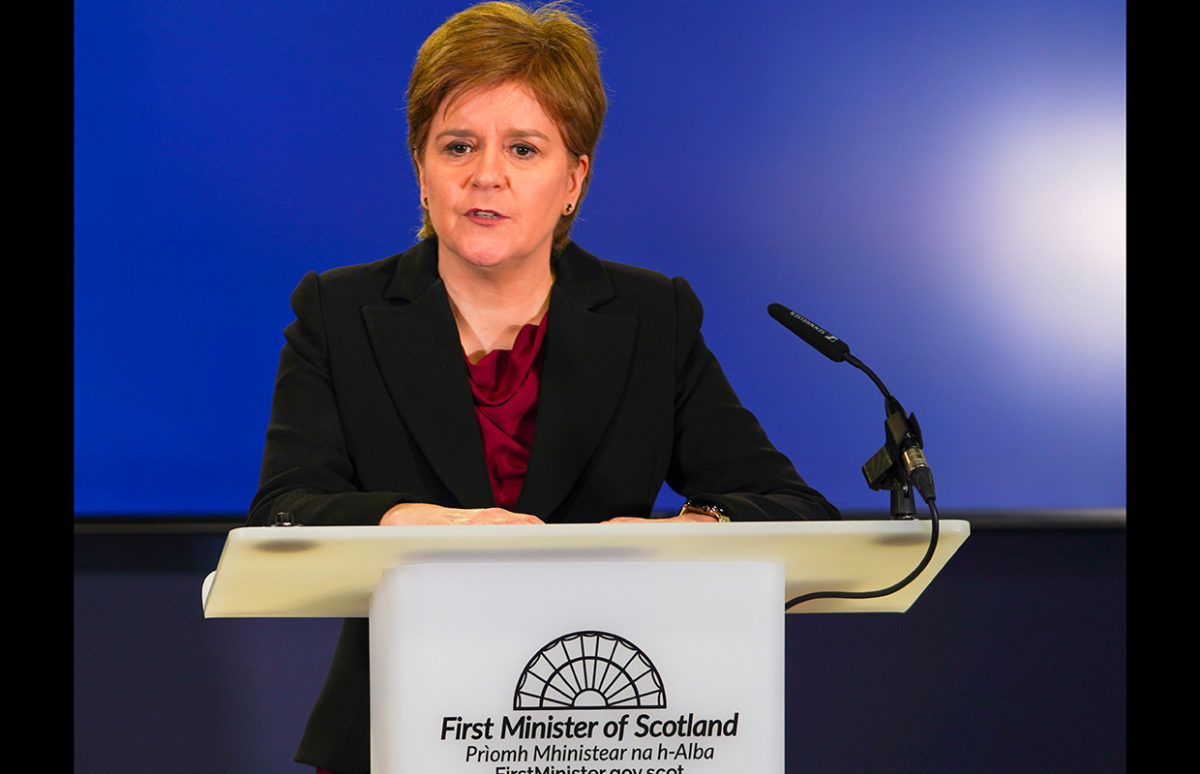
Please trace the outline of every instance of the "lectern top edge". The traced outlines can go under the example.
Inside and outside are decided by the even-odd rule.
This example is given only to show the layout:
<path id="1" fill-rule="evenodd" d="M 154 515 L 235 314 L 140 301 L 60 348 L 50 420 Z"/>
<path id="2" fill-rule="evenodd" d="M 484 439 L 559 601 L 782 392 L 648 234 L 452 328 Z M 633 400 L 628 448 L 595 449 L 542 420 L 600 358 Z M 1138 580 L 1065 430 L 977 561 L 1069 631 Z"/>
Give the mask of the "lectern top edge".
<path id="1" fill-rule="evenodd" d="M 408 563 L 637 561 L 776 562 L 784 566 L 785 599 L 813 591 L 842 590 L 861 591 L 888 587 L 912 571 L 928 546 L 929 521 L 870 521 L 689 524 L 492 525 L 419 527 L 344 526 L 243 527 L 230 532 L 216 572 L 205 583 L 203 602 L 206 617 L 352 617 L 365 616 L 371 594 L 385 569 Z M 817 600 L 789 612 L 905 612 L 970 533 L 968 521 L 940 521 L 939 545 L 933 561 L 913 583 L 895 594 L 872 600 Z"/>

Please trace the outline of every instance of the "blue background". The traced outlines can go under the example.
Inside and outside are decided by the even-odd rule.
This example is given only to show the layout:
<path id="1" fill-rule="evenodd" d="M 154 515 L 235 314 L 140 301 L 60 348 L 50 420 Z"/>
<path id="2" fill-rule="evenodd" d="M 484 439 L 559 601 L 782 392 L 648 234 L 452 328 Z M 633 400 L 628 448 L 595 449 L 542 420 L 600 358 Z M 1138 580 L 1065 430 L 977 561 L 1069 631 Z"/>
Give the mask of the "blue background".
<path id="1" fill-rule="evenodd" d="M 764 0 L 742 7 L 694 2 L 598 0 L 581 8 L 597 32 L 611 107 L 574 239 L 599 256 L 686 276 L 706 304 L 705 334 L 741 396 L 809 482 L 846 510 L 887 509 L 887 494 L 867 490 L 859 468 L 883 443 L 883 400 L 864 374 L 820 356 L 766 316 L 766 304 L 780 301 L 843 338 L 920 420 L 942 510 L 1125 507 L 1125 10 L 1123 2 L 788 2 Z M 305 271 L 377 259 L 407 248 L 418 224 L 417 192 L 405 146 L 404 90 L 418 44 L 461 3 L 297 0 L 75 3 L 75 508 L 77 515 L 222 515 L 243 513 L 255 489 L 289 294 Z"/>

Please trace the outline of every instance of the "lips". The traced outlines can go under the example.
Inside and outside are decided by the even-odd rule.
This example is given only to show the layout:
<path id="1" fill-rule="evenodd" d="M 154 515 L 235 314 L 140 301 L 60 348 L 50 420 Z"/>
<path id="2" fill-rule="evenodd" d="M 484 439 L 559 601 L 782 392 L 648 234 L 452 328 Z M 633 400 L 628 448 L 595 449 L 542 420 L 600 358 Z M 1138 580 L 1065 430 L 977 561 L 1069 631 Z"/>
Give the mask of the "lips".
<path id="1" fill-rule="evenodd" d="M 468 218 L 485 222 L 498 222 L 506 217 L 496 211 L 474 208 L 465 212 Z"/>

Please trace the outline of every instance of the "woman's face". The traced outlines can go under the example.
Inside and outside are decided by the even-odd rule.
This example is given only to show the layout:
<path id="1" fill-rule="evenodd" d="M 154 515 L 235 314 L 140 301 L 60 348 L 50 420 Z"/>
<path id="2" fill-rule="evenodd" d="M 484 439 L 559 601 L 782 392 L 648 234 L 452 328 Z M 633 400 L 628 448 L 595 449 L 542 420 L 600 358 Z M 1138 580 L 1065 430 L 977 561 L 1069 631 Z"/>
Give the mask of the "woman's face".
<path id="1" fill-rule="evenodd" d="M 576 160 L 567 150 L 556 123 L 545 113 L 536 99 L 522 85 L 508 83 L 467 93 L 446 104 L 434 115 L 422 159 L 417 162 L 421 194 L 439 241 L 440 260 L 457 260 L 476 267 L 515 267 L 538 262 L 548 266 L 555 227 L 569 205 L 575 206 L 590 162 L 585 155 Z"/>

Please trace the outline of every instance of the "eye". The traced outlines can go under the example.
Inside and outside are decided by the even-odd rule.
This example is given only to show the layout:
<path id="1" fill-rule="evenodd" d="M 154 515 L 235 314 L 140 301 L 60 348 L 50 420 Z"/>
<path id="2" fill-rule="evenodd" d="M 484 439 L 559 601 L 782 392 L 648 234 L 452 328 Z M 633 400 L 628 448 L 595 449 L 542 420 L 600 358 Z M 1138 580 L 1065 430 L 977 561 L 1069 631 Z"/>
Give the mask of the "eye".
<path id="1" fill-rule="evenodd" d="M 539 152 L 536 148 L 530 145 L 523 143 L 519 143 L 512 146 L 511 151 L 517 158 L 526 159 L 534 157 Z"/>
<path id="2" fill-rule="evenodd" d="M 447 144 L 444 149 L 447 154 L 451 156 L 464 156 L 471 152 L 472 147 L 468 142 L 455 140 Z"/>

